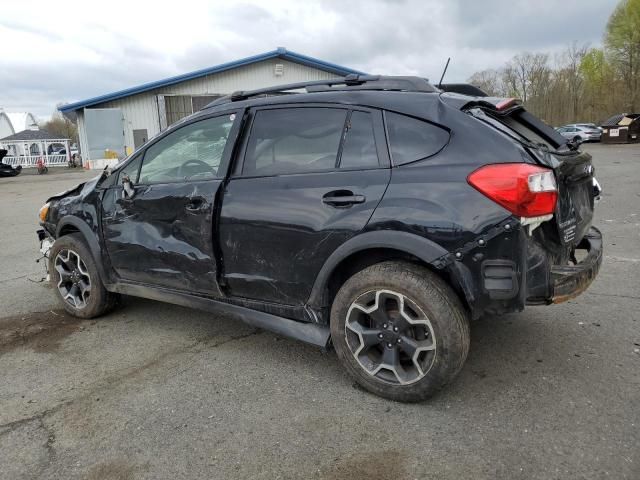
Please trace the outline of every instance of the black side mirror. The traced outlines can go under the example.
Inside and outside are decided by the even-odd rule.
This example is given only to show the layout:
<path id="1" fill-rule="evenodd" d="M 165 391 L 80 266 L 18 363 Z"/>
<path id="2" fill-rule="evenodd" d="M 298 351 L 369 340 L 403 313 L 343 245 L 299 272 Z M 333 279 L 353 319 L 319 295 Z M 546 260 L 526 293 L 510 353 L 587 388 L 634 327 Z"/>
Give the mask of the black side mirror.
<path id="1" fill-rule="evenodd" d="M 125 174 L 122 178 L 123 189 L 123 193 L 122 194 L 123 199 L 132 199 L 135 193 L 135 190 L 129 176 Z"/>

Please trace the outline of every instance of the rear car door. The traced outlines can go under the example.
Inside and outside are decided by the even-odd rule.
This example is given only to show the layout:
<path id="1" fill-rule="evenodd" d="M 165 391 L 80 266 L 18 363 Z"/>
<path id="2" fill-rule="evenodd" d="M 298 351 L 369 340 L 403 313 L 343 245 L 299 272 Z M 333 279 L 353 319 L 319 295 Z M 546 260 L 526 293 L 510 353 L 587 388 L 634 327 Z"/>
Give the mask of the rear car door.
<path id="1" fill-rule="evenodd" d="M 333 251 L 364 228 L 384 193 L 390 179 L 389 160 L 381 114 L 378 110 L 324 106 L 299 106 L 265 107 L 252 110 L 239 159 L 224 193 L 220 223 L 221 249 L 224 261 L 224 279 L 232 295 L 269 302 L 291 305 L 302 305 L 307 300 L 317 273 Z"/>
<path id="2" fill-rule="evenodd" d="M 220 295 L 217 280 L 217 267 L 214 253 L 216 236 L 213 235 L 215 204 L 238 128 L 238 120 L 234 111 L 188 123 L 160 138 L 135 157 L 119 171 L 119 183 L 106 191 L 103 201 L 102 223 L 105 244 L 112 266 L 121 279 L 150 285 L 215 295 Z M 120 181 L 126 173 L 134 184 L 134 195 L 130 198 L 124 198 Z"/>

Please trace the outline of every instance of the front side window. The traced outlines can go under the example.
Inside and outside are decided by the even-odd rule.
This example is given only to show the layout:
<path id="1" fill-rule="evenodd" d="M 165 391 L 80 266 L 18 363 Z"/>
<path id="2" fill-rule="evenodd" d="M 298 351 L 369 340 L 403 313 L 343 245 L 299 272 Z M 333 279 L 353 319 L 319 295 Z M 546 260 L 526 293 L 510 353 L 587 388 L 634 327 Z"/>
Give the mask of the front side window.
<path id="1" fill-rule="evenodd" d="M 210 118 L 184 126 L 166 136 L 148 148 L 145 153 L 140 174 L 139 183 L 163 183 L 216 178 L 229 133 L 233 124 L 234 115 L 225 115 L 218 117 Z"/>
<path id="2" fill-rule="evenodd" d="M 427 122 L 403 115 L 389 112 L 385 112 L 385 118 L 388 135 L 390 151 L 394 165 L 401 165 L 423 159 L 435 154 L 443 148 L 447 143 L 449 139 L 449 133 L 443 129 Z"/>
<path id="3" fill-rule="evenodd" d="M 117 184 L 121 184 L 124 176 L 128 176 L 133 183 L 137 183 L 139 170 L 141 162 L 142 156 L 143 155 L 139 154 L 135 158 L 130 161 L 126 166 L 119 171 L 118 175 Z"/>
<path id="4" fill-rule="evenodd" d="M 313 172 L 330 170 L 336 167 L 338 152 L 347 114 L 347 110 L 328 108 L 285 108 L 256 111 L 247 146 L 242 173 L 245 176 L 263 176 Z"/>

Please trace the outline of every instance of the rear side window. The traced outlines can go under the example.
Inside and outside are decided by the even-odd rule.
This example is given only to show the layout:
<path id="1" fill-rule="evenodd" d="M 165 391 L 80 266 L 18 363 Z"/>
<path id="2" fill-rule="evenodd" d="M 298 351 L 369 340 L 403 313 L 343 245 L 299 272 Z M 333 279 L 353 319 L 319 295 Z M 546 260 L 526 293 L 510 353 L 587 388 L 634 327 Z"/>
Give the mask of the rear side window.
<path id="1" fill-rule="evenodd" d="M 449 133 L 443 129 L 427 122 L 403 115 L 389 112 L 385 112 L 385 117 L 391 155 L 394 166 L 401 165 L 420 160 L 435 154 L 445 146 L 449 139 Z"/>
<path id="2" fill-rule="evenodd" d="M 370 113 L 358 111 L 353 111 L 347 124 L 347 129 L 343 146 L 340 163 L 340 168 L 374 168 L 379 166 L 379 162 L 375 142 L 373 122 Z"/>
<path id="3" fill-rule="evenodd" d="M 336 167 L 338 152 L 347 114 L 347 110 L 327 108 L 283 108 L 285 109 L 264 110 L 256 111 L 246 151 L 242 174 L 246 176 L 260 176 L 302 173 L 331 170 Z"/>

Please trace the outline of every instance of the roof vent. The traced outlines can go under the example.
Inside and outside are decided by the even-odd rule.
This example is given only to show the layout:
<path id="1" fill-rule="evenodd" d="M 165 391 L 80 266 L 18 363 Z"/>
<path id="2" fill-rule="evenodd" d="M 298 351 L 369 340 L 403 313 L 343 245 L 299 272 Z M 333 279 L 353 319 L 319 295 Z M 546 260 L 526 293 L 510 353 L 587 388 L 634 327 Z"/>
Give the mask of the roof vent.
<path id="1" fill-rule="evenodd" d="M 274 70 L 274 74 L 276 77 L 280 77 L 284 75 L 284 65 L 280 63 L 276 64 L 275 65 Z"/>

